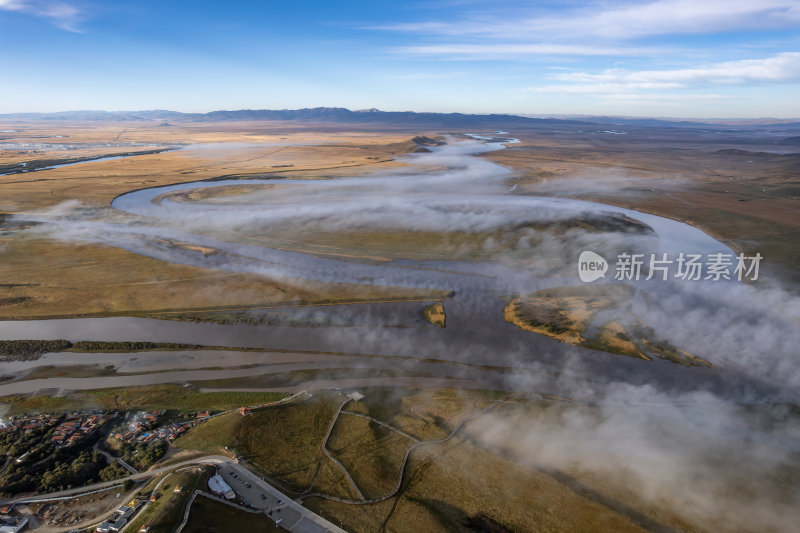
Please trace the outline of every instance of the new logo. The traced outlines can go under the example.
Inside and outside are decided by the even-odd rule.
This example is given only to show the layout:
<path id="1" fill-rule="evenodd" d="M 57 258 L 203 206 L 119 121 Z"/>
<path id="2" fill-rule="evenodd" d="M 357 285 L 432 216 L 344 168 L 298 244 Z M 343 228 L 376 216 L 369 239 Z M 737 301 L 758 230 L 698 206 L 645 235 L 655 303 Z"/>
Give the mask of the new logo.
<path id="1" fill-rule="evenodd" d="M 608 263 L 603 257 L 596 253 L 591 251 L 584 251 L 579 255 L 578 268 L 578 273 L 581 281 L 588 283 L 604 277 L 608 269 Z"/>

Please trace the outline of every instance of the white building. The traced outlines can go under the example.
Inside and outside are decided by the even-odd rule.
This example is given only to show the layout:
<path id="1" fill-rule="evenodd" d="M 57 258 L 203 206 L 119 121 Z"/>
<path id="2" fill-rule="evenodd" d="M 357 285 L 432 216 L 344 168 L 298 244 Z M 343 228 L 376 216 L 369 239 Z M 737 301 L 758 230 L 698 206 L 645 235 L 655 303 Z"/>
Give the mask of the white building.
<path id="1" fill-rule="evenodd" d="M 227 499 L 231 499 L 235 498 L 235 493 L 231 488 L 218 473 L 209 479 L 208 483 L 210 490 L 215 493 L 222 495 Z"/>

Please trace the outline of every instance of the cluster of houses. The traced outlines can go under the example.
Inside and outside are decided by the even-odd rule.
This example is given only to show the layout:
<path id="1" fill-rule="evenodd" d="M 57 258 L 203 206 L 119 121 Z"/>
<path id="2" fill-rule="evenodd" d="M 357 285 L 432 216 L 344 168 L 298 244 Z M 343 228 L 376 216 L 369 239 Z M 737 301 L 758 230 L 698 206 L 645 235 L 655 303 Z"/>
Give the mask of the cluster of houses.
<path id="1" fill-rule="evenodd" d="M 24 431 L 31 431 L 43 427 L 48 427 L 56 423 L 59 417 L 45 414 L 40 414 L 33 417 L 12 417 L 5 421 L 0 421 L 0 434 L 17 430 L 21 428 Z"/>
<path id="2" fill-rule="evenodd" d="M 51 442 L 58 447 L 70 445 L 82 439 L 90 434 L 109 420 L 112 416 L 96 412 L 85 414 L 72 413 L 67 415 L 65 419 L 58 425 L 54 429 L 53 435 L 51 437 Z"/>
<path id="3" fill-rule="evenodd" d="M 159 430 L 149 430 L 157 424 L 159 418 L 165 414 L 165 410 L 155 410 L 153 411 L 144 411 L 135 413 L 132 420 L 129 424 L 125 433 L 119 432 L 113 435 L 116 439 L 132 443 L 146 443 L 159 438 Z"/>
<path id="4" fill-rule="evenodd" d="M 70 445 L 84 438 L 112 418 L 114 414 L 107 414 L 97 411 L 80 413 L 76 412 L 65 415 L 63 419 L 59 416 L 42 414 L 31 417 L 13 417 L 3 423 L 0 427 L 0 434 L 21 430 L 27 433 L 42 428 L 53 428 L 49 441 L 57 447 Z M 30 453 L 46 443 L 42 442 L 35 446 L 17 459 L 18 463 L 22 462 Z"/>
<path id="5" fill-rule="evenodd" d="M 159 411 L 140 412 L 135 414 L 125 433 L 117 433 L 113 435 L 115 439 L 130 443 L 148 443 L 156 440 L 165 439 L 174 440 L 193 427 L 203 422 L 210 417 L 210 412 L 202 412 L 196 413 L 195 418 L 187 422 L 178 423 L 174 421 L 156 428 L 156 425 L 159 417 L 165 413 L 164 409 Z"/>

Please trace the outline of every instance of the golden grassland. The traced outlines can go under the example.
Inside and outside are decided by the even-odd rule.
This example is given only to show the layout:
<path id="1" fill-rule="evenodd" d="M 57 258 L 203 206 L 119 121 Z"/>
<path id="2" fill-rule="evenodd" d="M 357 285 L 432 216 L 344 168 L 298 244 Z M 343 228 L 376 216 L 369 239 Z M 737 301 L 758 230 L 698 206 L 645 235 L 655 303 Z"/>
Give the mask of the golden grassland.
<path id="1" fill-rule="evenodd" d="M 505 393 L 494 391 L 465 391 L 449 388 L 410 390 L 373 389 L 362 401 L 349 403 L 346 409 L 369 415 L 391 425 L 420 440 L 438 440 L 446 437 L 455 426 L 465 417 L 488 406 L 492 402 L 502 397 Z"/>
<path id="2" fill-rule="evenodd" d="M 357 378 L 382 378 L 388 380 L 405 377 L 426 377 L 444 379 L 440 374 L 409 370 L 397 369 L 345 367 L 338 368 L 326 368 L 322 369 L 312 368 L 282 372 L 258 374 L 256 369 L 252 376 L 244 377 L 211 379 L 193 381 L 194 385 L 202 388 L 219 389 L 253 388 L 258 389 L 293 386 L 300 387 L 317 380 L 343 380 Z"/>
<path id="3" fill-rule="evenodd" d="M 631 286 L 623 284 L 605 284 L 547 289 L 516 298 L 509 303 L 504 311 L 504 318 L 522 329 L 547 335 L 560 341 L 578 345 L 585 343 L 587 339 L 582 336 L 595 314 L 602 310 L 616 310 L 627 306 L 635 291 Z"/>
<path id="4" fill-rule="evenodd" d="M 586 222 L 574 220 L 563 223 L 526 224 L 517 227 L 491 231 L 430 231 L 374 230 L 359 228 L 345 232 L 328 230 L 324 228 L 304 227 L 299 232 L 297 227 L 283 226 L 272 235 L 244 233 L 239 236 L 240 241 L 285 250 L 297 250 L 321 256 L 332 256 L 340 258 L 353 258 L 363 262 L 383 263 L 397 259 L 405 259 L 422 261 L 431 260 L 485 261 L 495 259 L 501 254 L 504 261 L 520 264 L 551 267 L 562 258 L 537 254 L 535 247 L 546 233 L 558 233 L 577 226 L 586 231 L 594 231 L 599 229 Z M 520 247 L 520 242 L 528 243 Z"/>
<path id="5" fill-rule="evenodd" d="M 329 440 L 328 449 L 347 469 L 365 498 L 369 499 L 382 497 L 389 493 L 395 486 L 404 454 L 413 441 L 392 430 L 367 419 L 345 413 L 339 417 Z"/>
<path id="6" fill-rule="evenodd" d="M 349 531 L 358 532 L 393 531 L 529 531 L 534 523 L 537 531 L 597 531 L 598 526 L 617 531 L 644 531 L 623 515 L 575 492 L 550 476 L 491 451 L 467 438 L 458 436 L 447 443 L 426 445 L 412 452 L 399 494 L 379 503 L 364 505 L 344 504 L 315 497 L 306 499 L 306 505 Z M 347 410 L 363 412 L 429 440 L 440 439 L 449 434 L 460 420 L 488 405 L 498 394 L 491 392 L 463 392 L 449 389 L 415 391 L 368 390 L 365 400 L 348 404 Z M 345 465 L 367 497 L 387 488 L 387 476 L 395 481 L 402 456 L 400 452 L 411 441 L 397 434 L 390 436 L 387 429 L 359 417 L 340 415 L 329 447 Z"/>
<path id="7" fill-rule="evenodd" d="M 17 213 L 53 207 L 68 200 L 92 207 L 107 207 L 116 195 L 136 189 L 227 176 L 247 177 L 267 174 L 298 178 L 322 178 L 357 174 L 404 165 L 394 159 L 417 148 L 406 133 L 355 131 L 333 131 L 322 125 L 319 131 L 300 131 L 293 125 L 262 123 L 199 124 L 163 127 L 147 124 L 97 124 L 62 122 L 8 127 L 19 130 L 20 142 L 39 136 L 66 136 L 38 139 L 34 142 L 67 143 L 141 142 L 155 145 L 209 143 L 201 147 L 108 161 L 89 162 L 72 166 L 0 177 L 0 318 L 40 318 L 62 316 L 133 314 L 242 306 L 264 306 L 280 304 L 347 302 L 430 297 L 432 292 L 318 283 L 281 283 L 256 275 L 245 275 L 166 263 L 111 247 L 51 240 L 44 235 L 23 235 L 18 231 L 3 232 L 3 218 Z M 0 156 L 0 165 L 24 158 L 28 160 L 95 155 L 121 151 L 120 147 L 95 147 L 90 153 L 58 151 L 22 154 L 5 150 Z M 314 146 L 270 146 L 270 143 L 310 143 Z M 222 150 L 212 143 L 241 143 Z M 198 252 L 213 253 L 209 248 Z"/>
<path id="8" fill-rule="evenodd" d="M 202 496 L 198 496 L 193 503 L 187 524 L 182 531 L 186 533 L 219 533 L 238 532 L 283 533 L 284 530 L 275 525 L 272 519 L 261 513 L 251 513 L 243 512 L 224 504 Z"/>
<path id="9" fill-rule="evenodd" d="M 334 392 L 322 392 L 308 400 L 262 409 L 244 417 L 237 413 L 220 416 L 194 428 L 176 441 L 176 446 L 183 449 L 242 456 L 283 486 L 295 492 L 314 491 L 350 498 L 356 498 L 340 469 L 323 454 L 321 444 L 336 410 L 345 397 Z M 366 399 L 346 404 L 346 410 L 367 414 L 396 427 L 423 441 L 445 438 L 463 418 L 487 406 L 503 393 L 478 391 L 463 392 L 453 389 L 369 389 Z M 331 434 L 328 448 L 346 466 L 364 494 L 373 497 L 383 496 L 394 486 L 402 458 L 408 446 L 413 443 L 410 439 L 364 418 L 344 413 L 338 419 Z"/>
<path id="10" fill-rule="evenodd" d="M 570 423 L 579 408 L 582 412 L 579 416 L 592 417 L 599 422 L 608 415 L 594 405 L 557 402 L 520 401 L 504 403 L 492 413 L 503 420 L 508 431 L 502 439 L 484 438 L 478 427 L 470 434 L 490 452 L 516 462 L 522 461 L 524 468 L 536 469 L 592 500 L 635 520 L 649 530 L 705 532 L 743 532 L 742 525 L 731 520 L 729 513 L 723 506 L 718 512 L 698 514 L 692 503 L 687 503 L 684 494 L 662 495 L 657 497 L 642 490 L 642 478 L 625 467 L 598 464 L 591 461 L 555 468 L 546 464 L 546 456 L 536 460 L 537 452 L 531 453 L 531 443 L 524 438 L 525 434 L 538 427 L 543 431 L 555 427 L 562 428 Z M 770 490 L 773 501 L 787 501 L 797 483 L 798 471 L 795 458 L 770 469 L 768 474 L 760 468 L 752 469 L 724 455 L 707 459 L 726 480 L 724 493 L 715 497 L 742 502 L 754 501 L 764 496 L 764 490 Z M 771 489 L 761 483 L 767 476 L 770 480 Z M 758 407 L 765 412 L 770 408 Z"/>
<path id="11" fill-rule="evenodd" d="M 440 301 L 429 305 L 423 308 L 422 313 L 424 318 L 433 324 L 441 328 L 446 328 L 446 316 L 444 306 Z"/>
<path id="12" fill-rule="evenodd" d="M 515 170 L 512 182 L 518 185 L 515 193 L 571 197 L 621 206 L 675 219 L 694 225 L 738 250 L 750 253 L 760 252 L 766 258 L 765 265 L 789 281 L 800 282 L 800 253 L 797 248 L 800 237 L 800 186 L 797 154 L 785 155 L 732 150 L 725 143 L 696 141 L 692 132 L 679 132 L 680 139 L 662 137 L 632 141 L 629 135 L 542 135 L 531 132 L 518 132 L 522 142 L 484 156 Z"/>
<path id="13" fill-rule="evenodd" d="M 71 244 L 45 239 L 0 238 L 3 259 L 0 263 L 0 299 L 0 318 L 40 318 L 91 315 L 147 315 L 165 313 L 164 318 L 170 318 L 169 314 L 186 310 L 208 310 L 316 303 L 351 302 L 400 299 L 419 299 L 439 295 L 441 291 L 421 291 L 356 285 L 310 282 L 277 282 L 255 274 L 241 274 L 168 263 L 111 247 L 89 244 Z"/>
<path id="14" fill-rule="evenodd" d="M 790 162 L 769 156 L 717 153 L 714 148 L 667 150 L 658 142 L 631 150 L 623 136 L 548 135 L 521 131 L 522 143 L 484 156 L 515 169 L 516 194 L 564 194 L 631 207 L 687 221 L 746 251 L 761 251 L 768 267 L 783 267 L 790 276 L 799 271 L 800 210 L 789 186 L 797 175 Z M 396 158 L 416 150 L 407 132 L 316 124 L 236 122 L 160 126 L 154 123 L 49 123 L 6 126 L 22 139 L 40 136 L 67 135 L 62 138 L 36 139 L 36 142 L 143 143 L 149 147 L 209 143 L 201 147 L 0 177 L 0 214 L 54 207 L 65 200 L 76 200 L 87 206 L 106 207 L 116 195 L 135 189 L 219 177 L 285 176 L 295 178 L 323 178 L 354 175 L 405 165 Z M 165 263 L 111 247 L 66 242 L 0 232 L 0 318 L 37 318 L 63 316 L 163 313 L 161 319 L 186 310 L 224 308 L 443 297 L 431 291 L 310 283 L 282 283 L 255 275 L 238 274 Z M 536 263 L 535 253 L 513 251 L 520 229 L 487 233 L 393 232 L 360 230 L 349 232 L 286 228 L 275 235 L 241 235 L 242 241 L 338 258 L 380 263 L 399 258 L 481 260 L 500 250 L 506 258 Z M 213 192 L 193 191 L 183 201 L 224 201 L 229 196 L 264 188 L 244 182 L 240 185 Z M 620 176 L 637 180 L 608 189 L 588 189 L 580 178 L 603 178 Z M 53 158 L 63 152 L 28 154 L 6 151 L 0 157 L 0 164 L 21 158 Z M 121 151 L 119 146 L 93 148 L 91 155 Z M 240 143 L 234 150 L 216 148 L 214 143 Z M 306 146 L 278 146 L 273 143 L 314 143 Z M 215 250 L 200 247 L 197 252 L 210 255 Z"/>
<path id="15" fill-rule="evenodd" d="M 176 441 L 176 445 L 185 449 L 198 449 L 215 452 L 236 453 L 245 457 L 260 469 L 291 489 L 299 492 L 310 487 L 320 462 L 327 459 L 322 452 L 320 446 L 336 408 L 327 396 L 316 396 L 309 401 L 287 404 L 256 411 L 252 414 L 244 417 L 236 413 L 217 418 L 195 428 Z"/>
<path id="16" fill-rule="evenodd" d="M 513 299 L 504 310 L 504 318 L 521 329 L 544 335 L 570 344 L 651 361 L 654 357 L 689 366 L 712 366 L 709 362 L 676 347 L 667 341 L 658 337 L 654 331 L 646 326 L 631 310 L 630 301 L 636 290 L 627 284 L 611 283 L 607 284 L 555 288 L 539 291 Z"/>
<path id="17" fill-rule="evenodd" d="M 491 453 L 465 440 L 459 439 L 447 444 L 423 449 L 413 460 L 403 492 L 395 500 L 391 513 L 383 519 L 386 531 L 404 531 L 410 525 L 418 531 L 449 531 L 453 528 L 498 531 L 528 531 L 533 523 L 539 531 L 645 531 L 625 517 L 574 492 L 543 473 L 522 467 L 517 463 Z"/>
<path id="18" fill-rule="evenodd" d="M 242 421 L 242 415 L 238 413 L 231 413 L 210 419 L 179 438 L 174 444 L 180 448 L 187 450 L 199 450 L 212 455 L 231 455 L 231 451 L 238 443 L 238 429 Z"/>
<path id="19" fill-rule="evenodd" d="M 255 465 L 272 476 L 278 478 L 294 489 L 303 490 L 312 485 L 318 464 L 324 458 L 320 446 L 336 408 L 335 404 L 326 398 L 317 396 L 310 401 L 267 409 L 245 418 L 239 434 L 241 452 Z"/>
<path id="20" fill-rule="evenodd" d="M 310 490 L 336 497 L 352 500 L 358 500 L 359 498 L 352 486 L 346 478 L 341 468 L 328 458 L 326 457 L 320 460 L 319 468 Z"/>
<path id="21" fill-rule="evenodd" d="M 228 123 L 222 124 L 161 128 L 144 125 L 127 125 L 45 124 L 26 128 L 26 135 L 68 131 L 69 138 L 37 139 L 37 142 L 70 143 L 144 142 L 156 145 L 211 143 L 200 147 L 115 160 L 94 162 L 48 170 L 3 176 L 0 180 L 0 212 L 10 213 L 50 207 L 67 200 L 77 200 L 88 205 L 105 206 L 117 195 L 135 189 L 214 178 L 229 175 L 268 174 L 307 178 L 356 174 L 403 165 L 393 160 L 398 156 L 413 151 L 414 145 L 406 134 L 368 132 L 289 132 L 275 133 L 275 125 L 255 123 Z M 17 152 L 4 151 L 0 159 L 0 164 L 17 157 L 30 161 L 39 158 L 51 159 L 65 153 L 60 151 L 21 155 Z M 241 143 L 235 150 L 223 150 L 212 143 Z M 313 143 L 308 146 L 270 146 L 269 143 Z M 119 152 L 121 147 L 106 147 L 107 152 Z"/>
<path id="22" fill-rule="evenodd" d="M 109 410 L 161 409 L 177 411 L 192 411 L 203 410 L 220 411 L 237 408 L 244 405 L 256 405 L 277 400 L 285 396 L 281 393 L 263 392 L 200 392 L 176 385 L 166 384 L 146 386 L 102 389 L 88 391 L 74 392 L 61 396 L 17 395 L 1 397 L 8 414 L 27 414 L 39 412 L 60 412 L 90 408 Z"/>
<path id="23" fill-rule="evenodd" d="M 630 148 L 627 140 L 521 133 L 523 143 L 484 156 L 515 169 L 516 194 L 562 194 L 635 208 L 690 222 L 745 251 L 761 251 L 775 264 L 799 273 L 796 243 L 800 240 L 800 214 L 796 196 L 787 185 L 798 175 L 787 159 L 718 154 L 711 149 L 666 150 L 658 146 Z M 0 213 L 48 208 L 73 198 L 89 206 L 107 206 L 116 195 L 133 189 L 218 177 L 282 176 L 313 179 L 353 175 L 403 165 L 394 159 L 413 150 L 407 132 L 345 131 L 340 126 L 241 123 L 199 124 L 160 127 L 125 124 L 95 125 L 63 123 L 25 127 L 25 134 L 69 135 L 68 142 L 206 143 L 243 142 L 234 155 L 206 147 L 0 177 Z M 0 235 L 0 318 L 114 314 L 179 314 L 187 311 L 425 296 L 410 291 L 315 284 L 289 285 L 257 277 L 169 264 L 108 247 Z M 357 506 L 310 498 L 307 505 L 351 531 L 447 531 L 465 529 L 499 531 L 564 531 L 642 531 L 627 515 L 573 489 L 547 472 L 523 465 L 506 452 L 487 448 L 464 435 L 442 444 L 423 446 L 413 454 L 399 494 L 383 503 Z M 320 445 L 341 397 L 330 393 L 305 402 L 261 410 L 245 417 L 235 412 L 196 427 L 176 443 L 183 449 L 242 455 L 283 486 L 296 491 L 313 490 L 349 498 L 355 497 L 340 469 L 321 453 Z M 705 363 L 651 335 L 643 324 L 613 316 L 590 335 L 587 321 L 603 311 L 625 311 L 625 294 L 549 293 L 519 297 L 506 310 L 506 317 L 523 327 L 595 348 L 641 358 L 662 356 L 691 364 Z M 443 439 L 467 416 L 489 405 L 502 394 L 433 389 L 420 391 L 370 390 L 362 401 L 349 403 L 347 409 L 371 415 L 423 440 Z M 276 399 L 268 393 L 203 393 L 168 385 L 74 393 L 62 397 L 18 396 L 3 399 L 12 413 L 68 410 L 90 406 L 111 409 L 164 408 L 178 410 L 219 410 Z M 465 258 L 480 256 L 485 235 L 399 234 L 364 232 L 357 236 L 324 233 L 281 236 L 284 248 L 385 261 L 395 257 L 430 258 L 459 249 Z M 330 445 L 367 495 L 381 494 L 399 467 L 399 455 L 407 439 L 369 421 L 345 413 L 335 425 Z M 196 531 L 237 524 L 242 531 L 270 526 L 250 523 L 251 516 L 200 501 L 192 522 Z M 641 509 L 639 494 L 608 489 L 610 480 L 583 474 L 580 480 Z M 636 179 L 611 191 L 587 187 L 579 178 L 619 176 Z M 225 201 L 228 196 L 255 189 L 245 183 L 211 198 L 197 190 L 182 201 Z M 253 142 L 322 142 L 324 146 L 252 147 Z M 546 408 L 537 401 L 498 409 L 526 408 L 533 417 Z M 119 152 L 120 146 L 77 153 L 84 157 Z M 685 525 L 661 509 L 664 524 L 683 529 Z M 5 152 L 0 163 L 14 163 L 29 157 Z M 552 317 L 532 325 L 530 317 Z"/>
<path id="24" fill-rule="evenodd" d="M 340 503 L 310 494 L 321 493 L 348 499 L 358 499 L 339 467 L 322 454 L 321 444 L 334 413 L 345 397 L 332 391 L 295 404 L 264 409 L 244 417 L 237 413 L 217 418 L 195 428 L 176 442 L 183 448 L 243 456 L 285 491 L 306 492 L 304 505 L 351 532 L 401 531 L 558 531 L 581 532 L 610 531 L 639 532 L 659 527 L 678 530 L 705 531 L 687 523 L 684 510 L 668 502 L 645 501 L 623 474 L 612 476 L 578 465 L 561 470 L 534 462 L 524 438 L 494 439 L 485 433 L 482 416 L 468 423 L 448 442 L 422 445 L 412 452 L 398 493 L 381 502 L 361 505 Z M 498 392 L 445 389 L 366 389 L 363 400 L 347 402 L 344 410 L 366 414 L 409 433 L 421 440 L 438 440 L 448 436 L 461 421 L 505 396 Z M 327 448 L 344 464 L 366 498 L 387 495 L 394 486 L 403 456 L 411 440 L 385 427 L 345 412 L 338 417 Z M 540 423 L 545 426 L 558 424 L 576 408 L 601 417 L 602 411 L 589 404 L 577 404 L 553 398 L 549 400 L 515 398 L 498 405 L 489 413 L 495 423 L 503 420 L 522 435 Z"/>

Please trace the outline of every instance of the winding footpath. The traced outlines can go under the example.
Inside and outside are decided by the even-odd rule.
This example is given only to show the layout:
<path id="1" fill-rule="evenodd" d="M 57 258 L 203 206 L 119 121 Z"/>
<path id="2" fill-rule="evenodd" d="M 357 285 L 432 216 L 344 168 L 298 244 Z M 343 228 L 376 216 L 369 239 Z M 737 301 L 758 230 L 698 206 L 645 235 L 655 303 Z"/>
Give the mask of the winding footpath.
<path id="1" fill-rule="evenodd" d="M 321 447 L 324 454 L 334 463 L 338 466 L 345 476 L 349 483 L 360 499 L 361 502 L 366 502 L 366 500 L 355 482 L 344 465 L 327 449 L 327 443 L 338 418 L 341 413 L 344 406 L 351 400 L 348 398 L 341 403 L 328 428 L 328 430 L 322 442 Z"/>
<path id="2" fill-rule="evenodd" d="M 464 418 L 447 437 L 438 440 L 418 441 L 407 449 L 400 467 L 397 481 L 393 489 L 384 496 L 368 500 L 364 498 L 347 471 L 344 466 L 329 453 L 326 448 L 327 440 L 344 406 L 349 400 L 344 401 L 340 406 L 323 442 L 322 448 L 326 455 L 334 461 L 342 470 L 362 500 L 347 499 L 316 492 L 308 493 L 303 495 L 299 498 L 318 497 L 342 503 L 359 505 L 376 503 L 384 501 L 396 495 L 400 490 L 407 465 L 410 455 L 416 448 L 424 445 L 443 444 L 454 438 L 466 424 L 500 405 L 509 401 L 508 396 L 491 403 L 490 405 L 478 412 Z M 386 423 L 381 423 L 386 427 L 404 435 L 402 431 Z M 354 414 L 349 412 L 345 414 Z"/>

